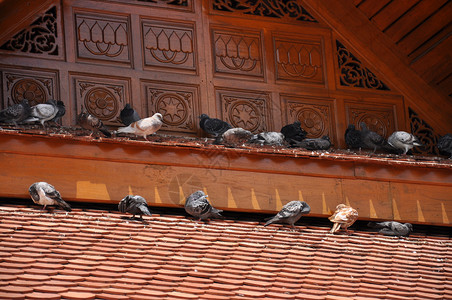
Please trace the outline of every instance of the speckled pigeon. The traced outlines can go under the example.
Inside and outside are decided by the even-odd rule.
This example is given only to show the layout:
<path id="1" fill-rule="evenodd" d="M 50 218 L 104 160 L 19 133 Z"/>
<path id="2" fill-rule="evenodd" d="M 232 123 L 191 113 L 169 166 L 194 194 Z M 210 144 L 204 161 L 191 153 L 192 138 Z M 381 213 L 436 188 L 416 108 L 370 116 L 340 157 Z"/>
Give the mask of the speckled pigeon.
<path id="1" fill-rule="evenodd" d="M 340 228 L 346 229 L 344 230 L 348 231 L 347 228 L 349 227 L 357 220 L 358 216 L 358 212 L 354 209 L 351 207 L 344 204 L 341 204 L 337 205 L 336 210 L 333 215 L 329 217 L 329 220 L 335 224 L 333 226 L 329 233 L 333 233 L 337 232 Z"/>
<path id="2" fill-rule="evenodd" d="M 385 235 L 394 236 L 405 236 L 409 235 L 410 232 L 414 230 L 412 224 L 408 223 L 403 224 L 398 222 L 392 221 L 384 221 L 386 222 L 381 222 L 377 223 L 369 222 L 368 225 L 369 227 L 374 228 L 380 229 L 379 232 Z"/>
<path id="3" fill-rule="evenodd" d="M 443 136 L 438 140 L 437 147 L 441 152 L 447 153 L 450 157 L 452 160 L 452 134 L 449 133 Z"/>
<path id="4" fill-rule="evenodd" d="M 136 122 L 140 120 L 140 118 L 137 112 L 137 111 L 134 110 L 129 103 L 127 103 L 120 113 L 120 119 L 122 123 L 126 126 L 128 126 L 134 122 Z"/>
<path id="5" fill-rule="evenodd" d="M 233 146 L 241 145 L 247 142 L 253 135 L 251 132 L 242 128 L 232 128 L 230 129 L 229 129 L 220 136 L 217 139 L 216 143 L 222 143 L 226 145 Z"/>
<path id="6" fill-rule="evenodd" d="M 143 136 L 144 139 L 147 140 L 147 135 L 151 135 L 158 131 L 161 127 L 163 123 L 163 116 L 159 113 L 155 113 L 153 116 L 146 118 L 140 120 L 132 123 L 126 127 L 120 127 L 117 131 L 117 133 L 130 133 Z"/>
<path id="7" fill-rule="evenodd" d="M 328 136 L 324 136 L 320 138 L 306 139 L 305 139 L 300 142 L 296 142 L 291 145 L 294 147 L 299 147 L 304 148 L 308 150 L 326 150 L 330 148 L 331 146 L 331 142 Z"/>
<path id="8" fill-rule="evenodd" d="M 16 126 L 23 121 L 29 117 L 31 113 L 31 109 L 30 107 L 27 99 L 23 99 L 20 103 L 14 104 L 8 107 L 1 111 L 0 112 L 0 122 L 3 123 L 12 123 Z"/>
<path id="9" fill-rule="evenodd" d="M 199 116 L 200 120 L 199 124 L 201 128 L 202 129 L 207 133 L 214 136 L 215 137 L 217 137 L 227 131 L 227 130 L 232 128 L 232 126 L 228 123 L 222 120 L 215 118 L 211 118 L 206 114 L 202 114 Z"/>
<path id="10" fill-rule="evenodd" d="M 77 123 L 83 128 L 87 130 L 91 131 L 90 137 L 94 134 L 97 138 L 99 132 L 101 132 L 107 137 L 111 137 L 111 133 L 109 131 L 105 126 L 101 120 L 87 112 L 85 112 L 82 106 L 81 112 L 78 116 L 77 119 Z"/>
<path id="11" fill-rule="evenodd" d="M 34 203 L 39 204 L 44 206 L 43 209 L 48 205 L 55 205 L 67 211 L 71 211 L 71 207 L 61 197 L 60 193 L 50 184 L 46 182 L 37 182 L 32 184 L 29 188 L 29 193 Z"/>
<path id="12" fill-rule="evenodd" d="M 278 132 L 263 132 L 253 136 L 250 140 L 250 143 L 257 143 L 263 145 L 282 145 L 284 142 L 284 136 L 282 133 Z"/>
<path id="13" fill-rule="evenodd" d="M 302 215 L 308 214 L 311 210 L 309 205 L 303 201 L 299 201 L 295 200 L 290 202 L 283 206 L 283 208 L 273 217 L 268 220 L 263 226 L 267 226 L 273 223 L 280 222 L 290 224 L 292 228 L 295 228 L 294 223 L 300 219 Z"/>
<path id="14" fill-rule="evenodd" d="M 208 196 L 202 191 L 200 190 L 193 193 L 186 198 L 185 207 L 185 211 L 189 214 L 197 218 L 200 220 L 204 220 L 216 218 L 224 218 L 221 214 L 222 210 L 218 210 L 211 205 L 207 199 Z"/>
<path id="15" fill-rule="evenodd" d="M 125 197 L 119 202 L 118 207 L 119 211 L 123 213 L 129 213 L 133 215 L 132 218 L 134 219 L 136 214 L 140 216 L 139 220 L 143 220 L 143 215 L 147 215 L 151 216 L 152 215 L 149 209 L 146 200 L 141 196 L 137 195 L 131 196 L 133 195 L 128 195 Z"/>
<path id="16" fill-rule="evenodd" d="M 412 134 L 409 133 L 404 131 L 394 131 L 396 132 L 392 133 L 388 139 L 388 144 L 399 151 L 402 151 L 404 155 L 411 149 L 415 146 L 422 146 L 422 144 L 418 139 L 417 137 Z"/>

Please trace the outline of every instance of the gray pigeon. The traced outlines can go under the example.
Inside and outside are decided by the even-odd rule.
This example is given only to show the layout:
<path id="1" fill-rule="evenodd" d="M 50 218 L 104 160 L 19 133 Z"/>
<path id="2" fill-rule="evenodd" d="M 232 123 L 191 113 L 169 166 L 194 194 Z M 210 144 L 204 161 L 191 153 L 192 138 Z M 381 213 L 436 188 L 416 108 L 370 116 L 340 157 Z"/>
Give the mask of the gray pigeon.
<path id="1" fill-rule="evenodd" d="M 29 193 L 34 203 L 39 204 L 44 206 L 43 209 L 48 205 L 56 205 L 63 209 L 67 211 L 71 211 L 71 207 L 61 197 L 59 192 L 50 184 L 46 182 L 37 182 L 32 184 L 29 188 Z"/>
<path id="2" fill-rule="evenodd" d="M 302 215 L 310 213 L 310 207 L 307 203 L 303 201 L 299 201 L 295 200 L 290 202 L 283 206 L 283 208 L 273 217 L 268 220 L 263 226 L 267 226 L 273 223 L 277 222 L 281 222 L 289 224 L 295 229 L 294 223 L 300 219 Z"/>
<path id="3" fill-rule="evenodd" d="M 368 128 L 364 122 L 360 122 L 361 130 L 362 148 L 373 150 L 373 153 L 375 153 L 377 149 L 383 147 L 385 143 L 385 139 L 377 133 L 368 129 Z"/>
<path id="4" fill-rule="evenodd" d="M 128 126 L 134 122 L 138 121 L 141 119 L 138 114 L 137 111 L 134 110 L 129 103 L 127 103 L 120 113 L 120 119 L 122 123 L 126 126 Z"/>
<path id="5" fill-rule="evenodd" d="M 139 215 L 141 220 L 143 221 L 143 215 L 147 215 L 151 216 L 152 215 L 150 211 L 149 210 L 146 200 L 142 197 L 138 195 L 134 195 L 134 196 L 129 195 L 125 197 L 119 202 L 118 207 L 119 211 L 123 213 L 129 213 L 133 215 L 132 219 L 134 219 L 135 215 Z"/>
<path id="6" fill-rule="evenodd" d="M 415 146 L 422 146 L 422 145 L 416 136 L 407 132 L 403 131 L 394 131 L 396 132 L 392 133 L 388 139 L 388 144 L 399 151 L 401 150 L 405 156 L 410 149 L 411 149 Z"/>
<path id="7" fill-rule="evenodd" d="M 326 150 L 330 148 L 331 146 L 331 142 L 328 136 L 323 136 L 322 138 L 306 139 L 305 139 L 300 142 L 296 142 L 291 145 L 294 147 L 299 147 L 304 148 L 308 150 Z"/>
<path id="8" fill-rule="evenodd" d="M 441 152 L 447 153 L 450 157 L 452 160 L 452 134 L 449 133 L 445 135 L 438 140 L 437 147 Z"/>
<path id="9" fill-rule="evenodd" d="M 20 103 L 14 104 L 10 106 L 9 106 L 0 112 L 0 122 L 3 123 L 13 123 L 15 126 L 29 117 L 31 113 L 31 109 L 30 107 L 27 99 L 23 99 Z"/>
<path id="10" fill-rule="evenodd" d="M 349 149 L 354 149 L 361 148 L 362 146 L 362 142 L 361 131 L 356 129 L 355 125 L 349 123 L 348 127 L 345 132 L 345 141 Z"/>
<path id="11" fill-rule="evenodd" d="M 253 136 L 250 140 L 250 143 L 258 143 L 262 145 L 283 145 L 284 141 L 285 141 L 284 136 L 282 133 L 278 132 L 263 132 Z"/>
<path id="12" fill-rule="evenodd" d="M 77 117 L 77 123 L 83 128 L 91 131 L 90 138 L 93 134 L 97 137 L 99 133 L 100 132 L 101 132 L 107 137 L 111 137 L 111 134 L 105 126 L 101 120 L 85 111 L 84 110 L 82 106 L 81 111 L 81 112 Z"/>
<path id="13" fill-rule="evenodd" d="M 368 225 L 369 227 L 374 228 L 380 229 L 379 232 L 385 235 L 394 236 L 405 236 L 409 235 L 409 233 L 413 231 L 413 228 L 412 224 L 408 223 L 403 224 L 398 222 L 392 221 L 387 221 L 383 222 L 375 223 L 369 222 Z"/>
<path id="14" fill-rule="evenodd" d="M 31 117 L 30 117 L 24 121 L 28 123 L 39 121 L 44 128 L 45 129 L 46 128 L 44 123 L 51 120 L 56 117 L 56 116 L 58 112 L 58 105 L 56 100 L 52 99 L 51 99 L 44 103 L 38 104 L 32 107 L 31 108 Z"/>
<path id="15" fill-rule="evenodd" d="M 58 111 L 57 113 L 53 119 L 49 121 L 56 123 L 55 124 L 59 125 L 58 123 L 61 118 L 65 115 L 66 111 L 65 106 L 63 101 L 59 100 L 58 99 L 57 104 Z"/>
<path id="16" fill-rule="evenodd" d="M 211 205 L 207 199 L 208 196 L 202 191 L 200 190 L 193 193 L 186 198 L 185 206 L 185 211 L 189 214 L 197 218 L 200 220 L 204 220 L 216 218 L 222 218 L 221 212 L 224 212 L 215 208 Z"/>
<path id="17" fill-rule="evenodd" d="M 201 128 L 202 129 L 207 133 L 214 136 L 214 137 L 218 137 L 229 129 L 233 128 L 232 127 L 229 123 L 226 122 L 216 118 L 211 118 L 207 115 L 206 114 L 202 114 L 199 116 L 200 120 L 199 124 Z"/>
<path id="18" fill-rule="evenodd" d="M 143 136 L 144 139 L 147 140 L 147 135 L 153 134 L 158 131 L 161 127 L 163 123 L 163 116 L 159 113 L 155 113 L 153 116 L 146 118 L 140 120 L 132 123 L 126 127 L 122 127 L 118 128 L 117 133 L 130 133 Z"/>
<path id="19" fill-rule="evenodd" d="M 230 129 L 229 129 L 220 136 L 219 136 L 217 143 L 222 143 L 226 145 L 233 146 L 241 145 L 247 142 L 253 135 L 251 132 L 242 128 L 232 128 Z"/>

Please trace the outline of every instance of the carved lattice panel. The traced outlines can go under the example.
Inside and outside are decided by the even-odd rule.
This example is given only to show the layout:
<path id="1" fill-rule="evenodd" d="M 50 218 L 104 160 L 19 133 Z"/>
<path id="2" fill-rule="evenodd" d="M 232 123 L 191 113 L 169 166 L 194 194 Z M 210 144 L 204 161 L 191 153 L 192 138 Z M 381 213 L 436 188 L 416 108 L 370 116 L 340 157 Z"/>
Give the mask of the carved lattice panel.
<path id="1" fill-rule="evenodd" d="M 0 47 L 0 51 L 6 51 L 11 54 L 39 57 L 44 57 L 50 59 L 64 59 L 64 54 L 60 7 L 58 5 L 52 7 L 46 11 L 39 17 L 35 20 L 27 27 L 16 34 L 12 38 L 2 45 Z"/>
<path id="2" fill-rule="evenodd" d="M 263 63 L 260 34 L 256 33 L 243 33 L 245 32 L 237 33 L 228 31 L 214 30 L 213 33 L 213 43 L 215 67 L 215 72 L 237 75 L 244 75 L 258 77 L 263 77 Z"/>
<path id="3" fill-rule="evenodd" d="M 182 70 L 196 71 L 197 67 L 196 48 L 194 26 L 193 24 L 180 24 L 173 22 L 170 23 L 150 20 L 143 20 L 142 24 L 143 36 L 143 49 L 145 61 L 145 66 L 159 67 Z"/>
<path id="4" fill-rule="evenodd" d="M 397 128 L 396 124 L 396 120 L 394 110 L 395 109 L 393 105 L 389 104 L 386 106 L 380 106 L 367 104 L 347 103 L 346 108 L 347 124 L 354 124 L 356 128 L 361 129 L 360 122 L 365 122 L 369 129 L 376 132 L 385 138 L 388 138 Z"/>
<path id="5" fill-rule="evenodd" d="M 234 127 L 240 127 L 255 133 L 272 130 L 270 125 L 269 127 L 269 121 L 271 118 L 268 106 L 270 105 L 271 101 L 270 94 L 265 92 L 251 91 L 239 91 L 217 90 L 217 100 L 221 107 L 221 118 L 232 125 Z"/>
<path id="6" fill-rule="evenodd" d="M 129 30 L 129 22 L 127 17 L 115 16 L 104 14 L 89 14 L 80 12 L 75 14 L 75 20 L 77 43 L 77 52 L 78 58 L 99 60 L 120 63 L 125 63 L 130 64 L 130 38 L 131 34 Z"/>
<path id="7" fill-rule="evenodd" d="M 245 1 L 241 0 L 210 0 L 213 11 L 212 12 L 216 13 L 235 14 L 244 17 L 248 17 L 252 16 L 268 18 L 283 22 L 292 22 L 296 21 L 317 23 L 318 21 L 313 18 L 305 8 L 301 5 L 300 1 L 296 1 L 290 0 L 291 1 L 271 0 L 249 0 Z"/>
<path id="8" fill-rule="evenodd" d="M 34 71 L 10 68 L 2 68 L 1 70 L 3 86 L 3 104 L 5 107 L 14 103 L 18 103 L 24 99 L 28 100 L 31 106 L 41 103 L 45 103 L 49 99 L 59 99 L 58 88 L 58 73 L 54 72 L 33 70 Z"/>
<path id="9" fill-rule="evenodd" d="M 324 83 L 323 53 L 321 41 L 306 41 L 290 39 L 286 39 L 275 37 L 274 40 L 275 54 L 275 58 L 277 73 L 277 79 L 284 80 L 291 80 L 318 83 Z"/>
<path id="10" fill-rule="evenodd" d="M 163 120 L 162 130 L 178 132 L 196 133 L 199 113 L 198 111 L 199 103 L 198 88 L 195 86 L 187 86 L 174 83 L 168 84 L 149 82 L 145 82 L 144 87 L 149 116 L 152 116 L 153 114 L 158 112 L 162 114 Z"/>
<path id="11" fill-rule="evenodd" d="M 409 114 L 410 124 L 411 133 L 415 135 L 421 142 L 424 145 L 419 147 L 414 147 L 411 151 L 414 153 L 428 154 L 432 154 L 436 155 L 440 154 L 437 147 L 438 141 L 440 137 L 439 135 L 435 133 L 434 129 L 424 120 L 411 108 L 408 109 Z"/>
<path id="12" fill-rule="evenodd" d="M 81 75 L 74 75 L 73 79 L 75 95 L 76 114 L 78 115 L 81 110 L 81 105 L 87 111 L 101 120 L 106 124 L 115 125 L 122 125 L 119 119 L 119 113 L 126 103 L 131 103 L 127 100 L 130 99 L 129 92 L 129 81 L 125 79 L 114 79 L 110 77 L 107 79 L 99 77 L 93 77 Z"/>
<path id="13" fill-rule="evenodd" d="M 298 120 L 301 122 L 301 127 L 308 133 L 307 138 L 319 138 L 326 135 L 330 137 L 330 139 L 334 144 L 335 130 L 334 107 L 333 100 L 318 98 L 302 98 L 291 96 L 282 96 L 282 107 L 285 107 L 283 119 L 285 118 L 287 122 L 286 124 L 292 123 Z"/>

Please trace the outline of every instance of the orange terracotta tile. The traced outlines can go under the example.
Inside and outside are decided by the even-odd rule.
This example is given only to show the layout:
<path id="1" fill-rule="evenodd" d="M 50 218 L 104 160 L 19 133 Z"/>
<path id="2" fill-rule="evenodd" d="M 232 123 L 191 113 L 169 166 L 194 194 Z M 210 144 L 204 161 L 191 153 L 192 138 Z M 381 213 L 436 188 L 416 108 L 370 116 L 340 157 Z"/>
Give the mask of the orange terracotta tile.
<path id="1" fill-rule="evenodd" d="M 52 293 L 45 293 L 34 292 L 25 294 L 26 295 L 26 299 L 35 300 L 42 300 L 40 299 L 47 300 L 56 300 L 61 299 L 61 295 L 60 294 Z"/>
<path id="2" fill-rule="evenodd" d="M 95 299 L 96 297 L 96 295 L 92 293 L 84 292 L 65 292 L 67 293 L 62 293 L 61 296 L 65 299 L 75 300 L 79 300 L 86 299 L 86 300 L 91 299 Z"/>

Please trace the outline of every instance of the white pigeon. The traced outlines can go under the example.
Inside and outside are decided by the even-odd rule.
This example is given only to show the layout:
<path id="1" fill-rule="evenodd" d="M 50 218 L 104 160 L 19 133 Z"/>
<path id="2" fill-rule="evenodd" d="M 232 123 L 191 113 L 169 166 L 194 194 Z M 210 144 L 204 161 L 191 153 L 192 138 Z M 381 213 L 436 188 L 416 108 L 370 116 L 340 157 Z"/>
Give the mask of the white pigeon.
<path id="1" fill-rule="evenodd" d="M 50 184 L 46 182 L 37 182 L 32 184 L 29 188 L 29 193 L 34 203 L 39 204 L 44 206 L 43 209 L 48 205 L 56 205 L 63 209 L 67 211 L 71 211 L 71 207 L 61 197 L 60 193 Z"/>
<path id="2" fill-rule="evenodd" d="M 57 116 L 59 110 L 58 105 L 56 100 L 52 99 L 50 99 L 45 103 L 41 103 L 31 107 L 31 117 L 24 121 L 27 122 L 32 122 L 39 121 L 44 128 L 46 128 L 45 127 L 44 123 L 53 119 Z"/>
<path id="3" fill-rule="evenodd" d="M 394 131 L 388 139 L 388 144 L 389 144 L 396 149 L 401 150 L 402 150 L 404 155 L 411 149 L 415 146 L 422 146 L 422 145 L 416 136 L 407 132 L 403 131 Z"/>
<path id="4" fill-rule="evenodd" d="M 153 116 L 146 118 L 140 120 L 132 123 L 126 127 L 122 127 L 117 130 L 117 133 L 130 133 L 143 136 L 146 141 L 147 139 L 147 135 L 153 134 L 158 131 L 161 127 L 163 123 L 163 116 L 159 113 L 155 113 Z"/>

